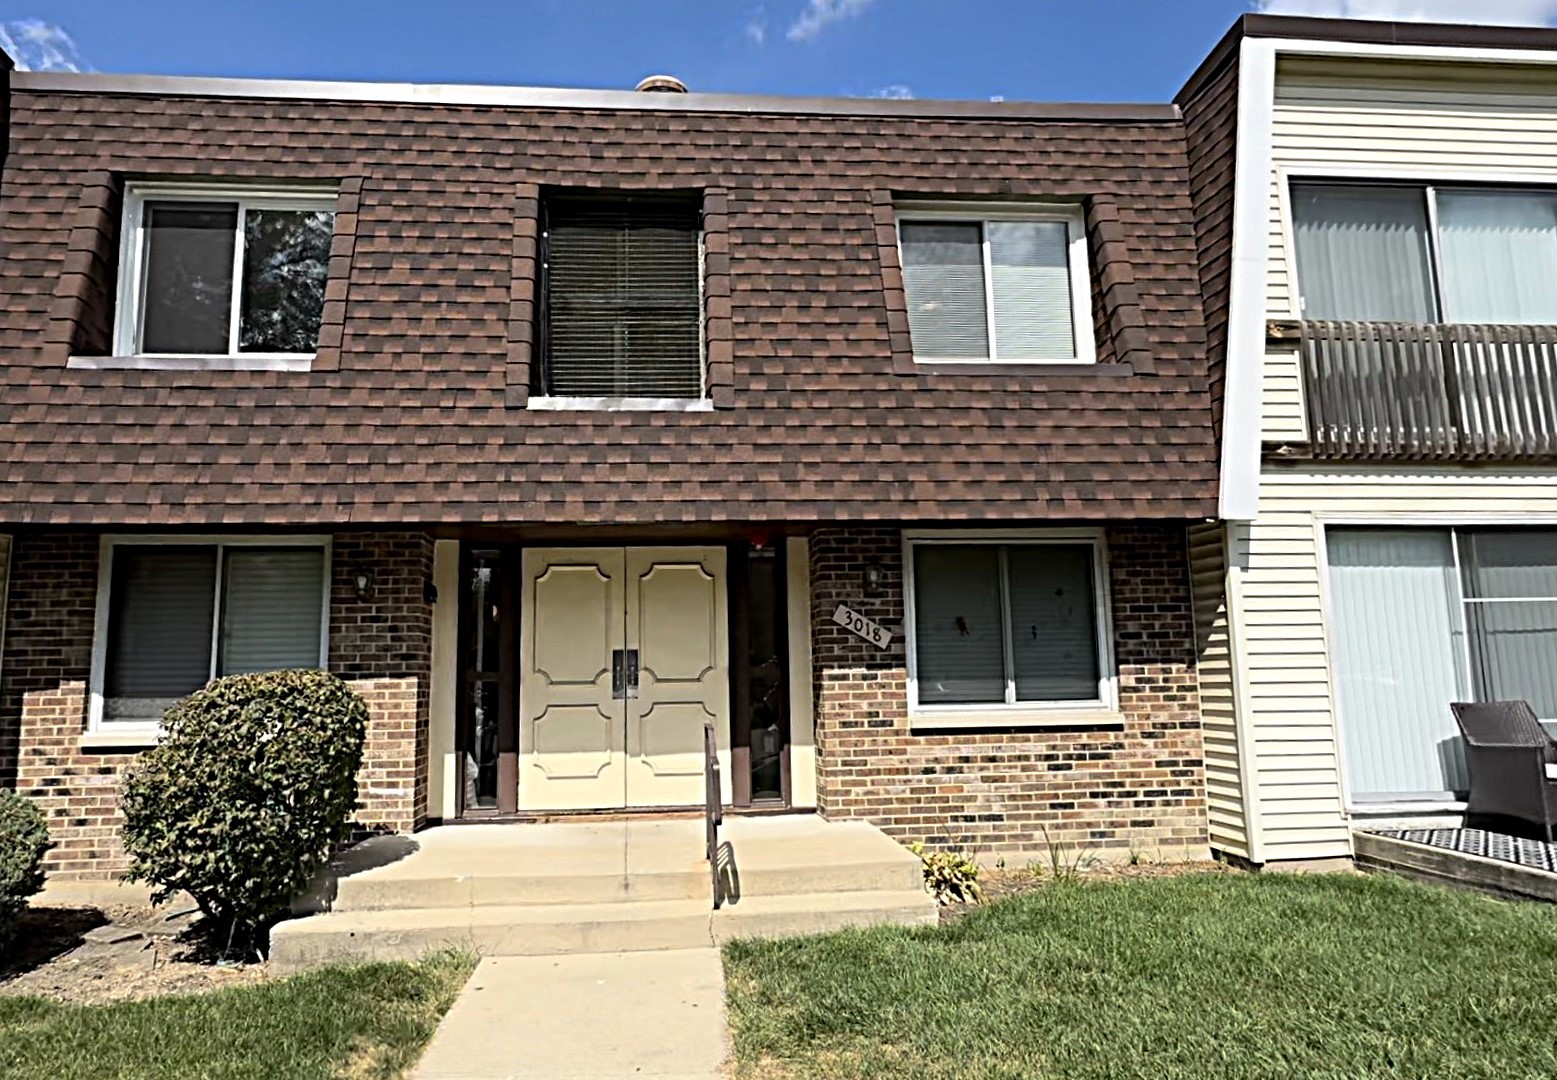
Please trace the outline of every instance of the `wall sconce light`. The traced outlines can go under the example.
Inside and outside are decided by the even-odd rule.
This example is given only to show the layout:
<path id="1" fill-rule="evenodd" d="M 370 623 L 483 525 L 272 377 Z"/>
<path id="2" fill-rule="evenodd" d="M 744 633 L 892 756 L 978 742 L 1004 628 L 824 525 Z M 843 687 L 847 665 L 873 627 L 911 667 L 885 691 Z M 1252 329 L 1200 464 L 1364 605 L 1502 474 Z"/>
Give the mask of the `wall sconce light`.
<path id="1" fill-rule="evenodd" d="M 438 591 L 436 585 L 429 579 L 423 582 L 422 594 L 423 602 L 429 605 L 436 604 L 438 599 Z"/>
<path id="2" fill-rule="evenodd" d="M 882 595 L 885 578 L 885 572 L 879 564 L 866 564 L 862 576 L 863 592 L 868 596 L 878 596 Z"/>
<path id="3" fill-rule="evenodd" d="M 372 582 L 371 576 L 366 570 L 358 570 L 354 577 L 355 590 L 357 599 L 362 600 L 366 599 L 370 593 Z"/>

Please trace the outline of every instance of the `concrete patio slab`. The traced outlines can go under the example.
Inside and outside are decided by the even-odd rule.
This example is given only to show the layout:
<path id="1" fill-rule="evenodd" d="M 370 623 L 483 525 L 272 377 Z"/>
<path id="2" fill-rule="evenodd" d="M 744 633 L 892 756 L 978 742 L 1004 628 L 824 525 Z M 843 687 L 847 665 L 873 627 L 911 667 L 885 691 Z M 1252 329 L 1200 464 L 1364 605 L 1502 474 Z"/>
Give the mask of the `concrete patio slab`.
<path id="1" fill-rule="evenodd" d="M 634 1077 L 686 1080 L 719 1080 L 727 1054 L 723 980 L 719 952 L 712 948 L 667 951 L 540 957 L 496 957 L 484 959 L 440 1026 L 412 1077 L 421 1080 L 600 1080 Z"/>

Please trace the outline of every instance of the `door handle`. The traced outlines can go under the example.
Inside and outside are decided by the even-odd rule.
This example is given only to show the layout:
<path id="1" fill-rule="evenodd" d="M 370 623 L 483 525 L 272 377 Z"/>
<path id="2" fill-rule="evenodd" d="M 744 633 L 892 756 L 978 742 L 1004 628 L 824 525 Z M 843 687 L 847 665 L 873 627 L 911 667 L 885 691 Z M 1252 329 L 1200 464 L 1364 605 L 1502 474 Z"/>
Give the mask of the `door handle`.
<path id="1" fill-rule="evenodd" d="M 612 652 L 611 668 L 612 672 L 612 699 L 621 700 L 628 696 L 627 691 L 625 651 L 621 649 L 617 649 Z"/>
<path id="2" fill-rule="evenodd" d="M 639 651 L 635 649 L 625 650 L 624 669 L 625 698 L 638 698 L 640 672 Z"/>

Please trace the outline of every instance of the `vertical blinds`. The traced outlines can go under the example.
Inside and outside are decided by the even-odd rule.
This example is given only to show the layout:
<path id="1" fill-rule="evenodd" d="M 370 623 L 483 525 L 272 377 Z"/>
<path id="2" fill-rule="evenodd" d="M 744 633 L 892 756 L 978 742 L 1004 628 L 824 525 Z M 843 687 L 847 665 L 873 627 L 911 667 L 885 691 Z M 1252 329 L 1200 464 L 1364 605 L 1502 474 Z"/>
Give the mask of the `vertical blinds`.
<path id="1" fill-rule="evenodd" d="M 544 376 L 548 393 L 566 396 L 619 396 L 697 398 L 703 395 L 699 207 L 689 199 L 555 199 L 546 206 L 545 251 Z"/>
<path id="2" fill-rule="evenodd" d="M 917 544 L 914 548 L 914 615 L 916 671 L 919 704 L 972 704 L 1097 700 L 1101 673 L 1097 633 L 1093 553 L 1090 545 L 1051 544 L 1037 545 Z"/>
<path id="3" fill-rule="evenodd" d="M 1425 193 L 1421 188 L 1327 185 L 1294 185 L 1292 192 L 1295 250 L 1305 319 L 1324 320 L 1396 321 L 1427 324 L 1437 320 L 1431 266 Z"/>

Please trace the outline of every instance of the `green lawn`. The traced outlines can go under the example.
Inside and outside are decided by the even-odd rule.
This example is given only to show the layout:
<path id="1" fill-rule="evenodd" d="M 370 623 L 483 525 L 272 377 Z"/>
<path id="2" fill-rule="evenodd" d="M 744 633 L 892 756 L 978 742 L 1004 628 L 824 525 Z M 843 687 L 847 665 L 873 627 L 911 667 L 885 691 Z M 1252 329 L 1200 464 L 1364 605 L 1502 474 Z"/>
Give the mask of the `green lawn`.
<path id="1" fill-rule="evenodd" d="M 791 941 L 731 943 L 724 952 L 739 1077 L 1060 1078 L 1064 1080 L 1431 1077 L 1458 1080 L 1557 1077 L 1557 907 L 1505 902 L 1380 876 L 1200 874 L 1147 880 L 1061 884 L 990 905 L 945 928 L 860 930 Z"/>
<path id="2" fill-rule="evenodd" d="M 65 1005 L 37 998 L 0 997 L 0 1077 L 31 1080 L 196 1078 L 214 1080 L 396 1076 L 417 1057 L 473 968 L 472 959 L 447 954 L 416 964 L 379 964 L 325 969 L 289 979 L 198 994 L 95 1006 Z"/>

